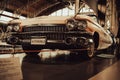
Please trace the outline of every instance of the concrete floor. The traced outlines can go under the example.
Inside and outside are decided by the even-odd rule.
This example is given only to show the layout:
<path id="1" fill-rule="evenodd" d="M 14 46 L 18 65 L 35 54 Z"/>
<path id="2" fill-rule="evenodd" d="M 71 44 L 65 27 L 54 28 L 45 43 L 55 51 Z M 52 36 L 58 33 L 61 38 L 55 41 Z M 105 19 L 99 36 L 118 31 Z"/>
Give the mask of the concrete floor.
<path id="1" fill-rule="evenodd" d="M 94 80 L 99 80 L 97 79 L 91 79 L 91 77 L 96 76 L 96 74 L 100 73 L 102 71 L 107 69 L 108 67 L 117 62 L 116 58 L 109 59 L 105 59 L 96 57 L 90 60 L 83 59 L 83 57 L 79 59 L 74 58 L 71 60 L 66 62 L 64 61 L 45 62 L 45 63 L 40 60 L 39 56 L 35 56 L 31 58 L 31 56 L 26 56 L 23 58 L 22 65 L 22 69 L 24 80 L 89 80 L 87 79 Z M 118 66 L 113 66 L 115 67 L 120 67 Z M 119 78 L 118 79 L 120 79 L 120 77 L 118 76 Z M 112 79 L 115 80 L 116 80 L 116 79 Z M 120 68 L 116 68 L 118 69 Z M 114 72 L 113 74 L 115 74 Z M 106 80 L 105 78 L 104 80 Z"/>
<path id="2" fill-rule="evenodd" d="M 84 55 L 79 54 L 69 53 L 69 51 L 65 51 L 64 54 L 60 54 L 58 55 L 54 54 L 57 52 L 51 52 L 53 53 L 48 52 L 42 53 L 45 55 L 41 55 L 41 53 L 38 55 L 27 55 L 24 53 L 16 54 L 13 56 L 21 58 L 20 59 L 21 67 L 23 75 L 23 80 L 119 80 L 120 78 L 119 73 L 120 75 L 120 64 L 119 57 L 108 58 L 104 58 L 98 57 L 96 56 L 91 59 L 86 58 Z M 10 57 L 12 55 L 6 54 L 2 55 L 0 55 L 0 58 L 6 57 Z"/>

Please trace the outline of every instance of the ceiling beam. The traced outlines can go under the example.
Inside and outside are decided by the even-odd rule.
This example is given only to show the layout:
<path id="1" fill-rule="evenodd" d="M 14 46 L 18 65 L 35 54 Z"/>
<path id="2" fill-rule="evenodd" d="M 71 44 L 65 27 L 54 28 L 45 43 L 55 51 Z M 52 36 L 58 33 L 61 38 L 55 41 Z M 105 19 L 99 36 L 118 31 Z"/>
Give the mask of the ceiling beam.
<path id="1" fill-rule="evenodd" d="M 0 16 L 3 16 L 15 19 L 19 19 L 19 18 L 11 16 L 4 14 L 0 14 Z"/>
<path id="2" fill-rule="evenodd" d="M 47 6 L 43 8 L 43 7 L 38 10 L 34 15 L 34 17 L 39 15 L 41 13 L 49 8 L 54 6 L 60 4 L 60 2 L 56 2 L 56 3 L 49 5 L 51 4 L 47 5 L 45 5 Z"/>
<path id="3" fill-rule="evenodd" d="M 98 0 L 85 0 L 85 1 L 91 9 L 93 9 L 96 14 L 98 13 Z"/>
<path id="4" fill-rule="evenodd" d="M 46 15 L 46 16 L 58 10 L 62 9 L 66 7 L 63 3 L 61 3 L 52 7 L 50 7 L 43 11 L 38 15 L 36 16 L 39 16 Z"/>
<path id="5" fill-rule="evenodd" d="M 79 7 L 79 5 L 80 1 L 78 0 L 76 0 L 75 3 L 75 14 L 77 14 L 79 10 L 80 5 Z"/>
<path id="6" fill-rule="evenodd" d="M 37 2 L 39 2 L 40 0 L 33 0 L 34 1 L 26 2 L 27 4 L 24 5 L 25 5 L 16 9 L 16 10 L 14 11 L 15 13 L 21 13 L 21 11 L 25 11 L 27 9 L 31 8 L 32 5 L 36 4 Z M 27 13 L 28 15 L 30 15 Z M 27 12 L 28 12 L 28 11 Z"/>

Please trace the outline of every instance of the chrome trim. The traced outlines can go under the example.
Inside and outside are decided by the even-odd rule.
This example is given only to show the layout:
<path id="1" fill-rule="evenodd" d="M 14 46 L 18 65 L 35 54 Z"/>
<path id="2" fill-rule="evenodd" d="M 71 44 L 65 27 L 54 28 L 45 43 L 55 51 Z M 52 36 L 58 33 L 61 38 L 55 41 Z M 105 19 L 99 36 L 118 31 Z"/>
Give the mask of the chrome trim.
<path id="1" fill-rule="evenodd" d="M 66 41 L 62 40 L 48 40 L 45 42 L 50 43 L 64 43 Z M 24 43 L 27 42 L 25 43 L 30 43 L 32 41 L 28 39 L 23 39 L 25 40 L 20 40 Z"/>
<path id="2" fill-rule="evenodd" d="M 24 39 L 22 40 L 21 41 L 21 42 L 26 43 L 30 43 L 32 41 L 29 39 Z"/>
<path id="3" fill-rule="evenodd" d="M 65 41 L 63 40 L 47 40 L 47 43 L 65 43 Z"/>

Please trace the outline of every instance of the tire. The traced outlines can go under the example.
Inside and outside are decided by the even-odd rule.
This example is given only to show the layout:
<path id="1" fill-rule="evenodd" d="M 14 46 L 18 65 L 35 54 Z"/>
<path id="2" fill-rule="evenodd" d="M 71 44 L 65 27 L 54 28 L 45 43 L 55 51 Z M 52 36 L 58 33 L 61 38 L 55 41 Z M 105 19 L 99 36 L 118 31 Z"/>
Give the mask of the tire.
<path id="1" fill-rule="evenodd" d="M 89 48 L 85 48 L 88 50 L 78 51 L 74 52 L 76 53 L 81 56 L 82 56 L 82 58 L 86 59 L 90 59 L 96 55 L 94 54 L 95 52 L 94 48 L 95 50 L 94 46 L 95 48 L 94 43 L 91 44 L 87 47 Z"/>
<path id="2" fill-rule="evenodd" d="M 41 49 L 40 49 L 36 46 L 30 46 L 32 45 L 28 46 L 22 45 L 23 51 L 28 55 L 35 55 L 39 54 Z"/>
<path id="3" fill-rule="evenodd" d="M 87 54 L 88 58 L 92 58 L 95 54 L 93 53 L 95 53 L 94 48 L 95 47 L 93 42 L 92 44 L 88 46 Z"/>

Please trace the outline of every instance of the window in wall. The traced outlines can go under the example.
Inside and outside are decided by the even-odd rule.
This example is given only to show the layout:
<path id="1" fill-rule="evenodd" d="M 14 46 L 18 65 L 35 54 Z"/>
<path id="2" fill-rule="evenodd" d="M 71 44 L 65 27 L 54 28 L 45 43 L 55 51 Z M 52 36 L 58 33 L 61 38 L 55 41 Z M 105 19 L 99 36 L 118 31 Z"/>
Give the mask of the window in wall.
<path id="1" fill-rule="evenodd" d="M 5 16 L 0 16 L 0 22 L 6 23 L 11 20 L 13 19 Z"/>
<path id="2" fill-rule="evenodd" d="M 17 17 L 21 19 L 25 19 L 26 17 L 18 15 L 16 15 L 10 12 L 6 11 L 4 11 L 0 10 L 0 14 L 1 12 L 0 17 L 0 22 L 5 23 L 9 22 L 9 21 L 14 19 L 11 17 Z M 6 16 L 5 17 L 5 15 L 6 15 Z"/>
<path id="3" fill-rule="evenodd" d="M 48 15 L 51 16 L 70 16 L 75 15 L 75 5 L 73 5 L 72 9 L 67 8 L 67 7 L 52 13 L 53 14 Z M 86 4 L 80 11 L 79 13 L 81 14 L 88 15 L 90 13 L 94 13 L 94 11 Z"/>

